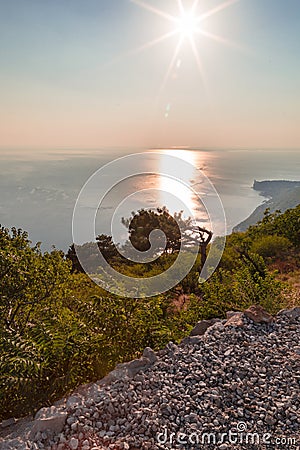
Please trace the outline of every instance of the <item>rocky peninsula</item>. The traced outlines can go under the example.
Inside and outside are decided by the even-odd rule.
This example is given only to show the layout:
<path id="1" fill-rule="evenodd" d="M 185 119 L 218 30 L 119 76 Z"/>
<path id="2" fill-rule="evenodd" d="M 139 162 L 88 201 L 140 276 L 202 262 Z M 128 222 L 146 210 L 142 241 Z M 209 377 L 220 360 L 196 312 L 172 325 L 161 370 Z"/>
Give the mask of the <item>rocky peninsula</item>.
<path id="1" fill-rule="evenodd" d="M 263 218 L 265 210 L 268 208 L 271 213 L 277 210 L 284 212 L 288 209 L 296 207 L 300 202 L 300 181 L 275 180 L 265 181 L 260 181 L 254 180 L 253 189 L 259 192 L 261 196 L 266 198 L 261 205 L 258 206 L 248 218 L 237 225 L 233 228 L 233 232 L 246 231 L 248 227 L 255 224 Z"/>

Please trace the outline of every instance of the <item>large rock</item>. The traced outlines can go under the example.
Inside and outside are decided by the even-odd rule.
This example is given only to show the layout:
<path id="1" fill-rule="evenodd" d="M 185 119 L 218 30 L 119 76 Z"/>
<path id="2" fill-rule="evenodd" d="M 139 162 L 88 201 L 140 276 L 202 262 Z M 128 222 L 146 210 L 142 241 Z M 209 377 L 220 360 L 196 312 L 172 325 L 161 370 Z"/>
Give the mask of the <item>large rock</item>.
<path id="1" fill-rule="evenodd" d="M 16 419 L 15 418 L 12 418 L 8 419 L 2 420 L 1 425 L 2 428 L 5 428 L 15 424 L 16 423 Z"/>
<path id="2" fill-rule="evenodd" d="M 143 357 L 148 358 L 151 364 L 155 363 L 158 359 L 155 353 L 150 347 L 146 347 L 143 352 Z"/>
<path id="3" fill-rule="evenodd" d="M 82 404 L 83 400 L 83 398 L 78 395 L 72 395 L 68 397 L 66 401 L 66 409 L 75 409 L 77 406 Z"/>
<path id="4" fill-rule="evenodd" d="M 253 321 L 257 323 L 270 323 L 274 320 L 272 316 L 263 308 L 259 305 L 253 305 L 244 311 L 244 315 Z"/>
<path id="5" fill-rule="evenodd" d="M 129 378 L 132 378 L 138 373 L 145 370 L 152 365 L 151 361 L 147 358 L 143 357 L 138 359 L 137 359 L 130 362 L 126 364 L 127 366 L 127 370 Z"/>
<path id="6" fill-rule="evenodd" d="M 196 345 L 200 343 L 201 341 L 201 337 L 199 336 L 188 336 L 184 338 L 183 338 L 180 343 L 180 346 L 191 345 Z"/>
<path id="7" fill-rule="evenodd" d="M 241 313 L 241 311 L 227 311 L 226 314 L 227 321 L 229 319 L 238 313 Z"/>
<path id="8" fill-rule="evenodd" d="M 123 364 L 118 364 L 114 370 L 113 370 L 107 375 L 98 382 L 99 386 L 104 385 L 110 384 L 116 381 L 119 381 L 128 378 L 128 374 L 127 367 Z"/>
<path id="9" fill-rule="evenodd" d="M 0 446 L 1 450 L 30 450 L 37 447 L 33 447 L 30 442 L 28 443 L 23 440 L 21 439 L 23 438 L 13 438 L 15 439 L 10 439 L 0 442 Z"/>
<path id="10" fill-rule="evenodd" d="M 37 412 L 32 428 L 31 432 L 31 436 L 35 436 L 39 432 L 49 431 L 53 433 L 58 434 L 63 430 L 68 414 L 67 412 L 57 408 L 54 406 L 47 408 L 43 408 Z"/>
<path id="11" fill-rule="evenodd" d="M 149 348 L 144 351 L 151 359 L 151 361 L 148 357 L 142 356 L 141 358 L 133 360 L 129 362 L 118 364 L 114 370 L 110 372 L 107 376 L 103 378 L 99 384 L 103 385 L 104 384 L 111 384 L 112 382 L 135 377 L 139 372 L 144 371 L 150 367 L 156 360 L 156 356 L 152 350 Z"/>
<path id="12" fill-rule="evenodd" d="M 284 316 L 290 319 L 290 320 L 294 320 L 300 317 L 300 307 L 298 306 L 290 309 L 284 309 L 278 312 L 277 316 Z"/>
<path id="13" fill-rule="evenodd" d="M 209 320 L 203 320 L 197 323 L 190 333 L 190 336 L 200 336 L 204 335 L 207 329 L 212 326 L 216 323 L 220 321 L 220 319 L 213 319 Z"/>
<path id="14" fill-rule="evenodd" d="M 224 325 L 226 327 L 230 326 L 235 327 L 243 327 L 244 325 L 244 313 L 240 312 L 236 312 L 236 313 L 230 315 L 229 319 L 227 321 Z"/>

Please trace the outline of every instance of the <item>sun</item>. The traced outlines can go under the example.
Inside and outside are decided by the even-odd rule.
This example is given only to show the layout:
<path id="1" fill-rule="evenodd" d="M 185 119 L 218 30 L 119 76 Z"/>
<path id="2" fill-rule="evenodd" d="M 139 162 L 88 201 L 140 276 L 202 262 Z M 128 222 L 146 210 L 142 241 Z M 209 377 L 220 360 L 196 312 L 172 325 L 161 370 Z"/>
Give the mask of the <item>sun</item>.
<path id="1" fill-rule="evenodd" d="M 191 38 L 197 32 L 199 28 L 197 18 L 195 14 L 191 11 L 187 12 L 183 11 L 180 17 L 177 19 L 178 23 L 178 30 L 182 37 L 187 38 L 185 37 Z"/>
<path id="2" fill-rule="evenodd" d="M 227 0 L 211 9 L 207 11 L 203 11 L 199 14 L 199 0 L 194 0 L 191 9 L 186 9 L 182 0 L 177 0 L 177 3 L 179 11 L 177 15 L 173 15 L 158 8 L 142 0 L 129 0 L 133 3 L 165 19 L 174 25 L 173 30 L 130 52 L 131 54 L 136 53 L 154 46 L 175 35 L 179 36 L 178 41 L 163 83 L 164 86 L 171 73 L 174 66 L 178 61 L 178 56 L 184 42 L 188 41 L 195 58 L 195 60 L 201 75 L 204 79 L 200 55 L 197 46 L 196 36 L 200 35 L 218 42 L 219 43 L 236 47 L 238 46 L 222 37 L 207 31 L 203 29 L 202 24 L 208 18 L 234 4 L 240 0 Z"/>

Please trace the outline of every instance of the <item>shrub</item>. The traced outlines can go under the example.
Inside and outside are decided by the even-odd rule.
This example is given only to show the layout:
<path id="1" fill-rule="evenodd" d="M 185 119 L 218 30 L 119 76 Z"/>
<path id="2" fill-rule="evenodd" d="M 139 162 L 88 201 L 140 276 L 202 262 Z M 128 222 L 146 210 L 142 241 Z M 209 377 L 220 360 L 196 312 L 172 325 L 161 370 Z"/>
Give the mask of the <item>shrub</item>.
<path id="1" fill-rule="evenodd" d="M 268 257 L 275 257 L 284 256 L 291 247 L 292 245 L 290 241 L 286 237 L 275 235 L 268 236 L 264 236 L 254 241 L 251 246 L 251 251 L 265 258 Z"/>

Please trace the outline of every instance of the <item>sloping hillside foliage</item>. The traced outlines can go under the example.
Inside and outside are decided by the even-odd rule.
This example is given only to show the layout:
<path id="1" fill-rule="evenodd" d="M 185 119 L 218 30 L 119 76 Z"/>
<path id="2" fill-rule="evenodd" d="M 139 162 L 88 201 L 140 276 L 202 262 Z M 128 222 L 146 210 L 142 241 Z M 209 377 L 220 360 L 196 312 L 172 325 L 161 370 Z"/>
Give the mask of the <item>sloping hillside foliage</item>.
<path id="1" fill-rule="evenodd" d="M 121 298 L 110 294 L 95 285 L 85 274 L 81 273 L 76 260 L 66 256 L 56 249 L 49 253 L 42 253 L 38 245 L 32 246 L 26 233 L 21 230 L 0 228 L 0 416 L 4 418 L 32 413 L 40 407 L 51 403 L 80 384 L 101 378 L 118 363 L 138 357 L 146 345 L 158 350 L 171 340 L 178 341 L 188 333 L 197 321 L 204 318 L 223 317 L 227 310 L 238 310 L 258 302 L 272 313 L 292 304 L 291 286 L 282 280 L 282 274 L 293 274 L 292 280 L 300 273 L 300 206 L 285 213 L 266 214 L 263 220 L 244 233 L 234 233 L 228 237 L 225 251 L 218 269 L 206 283 L 200 284 L 198 272 L 201 256 L 187 277 L 171 291 L 157 297 L 141 299 Z M 174 261 L 178 246 L 154 262 L 147 264 L 124 264 L 124 260 L 118 257 L 108 237 L 101 235 L 99 241 L 116 267 L 131 276 L 149 276 L 160 273 Z"/>

